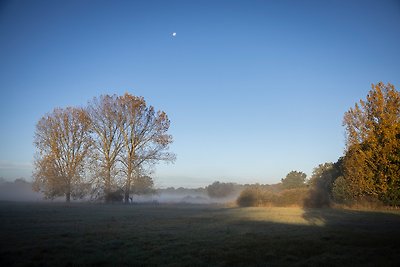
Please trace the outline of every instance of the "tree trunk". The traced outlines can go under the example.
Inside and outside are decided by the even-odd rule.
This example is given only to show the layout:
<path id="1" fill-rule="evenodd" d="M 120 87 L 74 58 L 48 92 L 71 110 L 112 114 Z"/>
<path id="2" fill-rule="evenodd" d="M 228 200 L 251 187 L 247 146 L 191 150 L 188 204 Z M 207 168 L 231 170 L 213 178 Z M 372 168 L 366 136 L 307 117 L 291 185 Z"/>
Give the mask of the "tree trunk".
<path id="1" fill-rule="evenodd" d="M 125 191 L 124 200 L 125 204 L 129 204 L 129 191 Z"/>
<path id="2" fill-rule="evenodd" d="M 107 167 L 107 171 L 105 179 L 105 201 L 107 202 L 111 202 L 110 196 L 111 190 L 111 172 L 109 167 Z"/>
<path id="3" fill-rule="evenodd" d="M 128 169 L 127 180 L 125 185 L 124 196 L 124 200 L 125 204 L 129 204 L 130 187 L 131 183 L 131 179 L 132 173 L 131 168 Z"/>
<path id="4" fill-rule="evenodd" d="M 69 203 L 70 202 L 70 198 L 71 194 L 72 193 L 68 192 L 66 194 L 66 202 Z"/>

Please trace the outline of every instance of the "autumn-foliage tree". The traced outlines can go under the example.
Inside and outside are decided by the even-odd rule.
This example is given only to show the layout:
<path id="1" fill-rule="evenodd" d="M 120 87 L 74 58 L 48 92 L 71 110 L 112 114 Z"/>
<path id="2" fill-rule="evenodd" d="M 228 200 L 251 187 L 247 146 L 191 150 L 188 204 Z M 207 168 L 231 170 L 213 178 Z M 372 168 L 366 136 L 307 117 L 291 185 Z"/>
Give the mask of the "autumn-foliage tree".
<path id="1" fill-rule="evenodd" d="M 91 121 L 85 109 L 68 107 L 64 109 L 57 109 L 41 118 L 36 126 L 34 143 L 38 151 L 34 165 L 35 169 L 34 174 L 34 190 L 43 192 L 47 198 L 53 198 L 61 196 L 65 196 L 67 202 L 69 202 L 71 197 L 79 197 L 85 194 L 81 191 L 88 187 L 84 180 L 84 165 L 90 151 L 92 140 L 90 134 L 90 129 Z"/>
<path id="2" fill-rule="evenodd" d="M 344 198 L 355 200 L 369 198 L 378 199 L 387 204 L 396 205 L 400 205 L 400 94 L 392 84 L 384 84 L 380 82 L 372 87 L 367 96 L 366 100 L 362 100 L 349 110 L 345 114 L 343 123 L 346 129 L 347 140 L 346 141 L 346 153 L 344 159 L 344 178 L 340 180 L 341 192 Z"/>
<path id="3" fill-rule="evenodd" d="M 124 199 L 128 203 L 131 189 L 136 178 L 144 175 L 144 171 L 159 161 L 173 161 L 175 158 L 174 154 L 168 152 L 169 144 L 173 143 L 172 137 L 168 132 L 170 122 L 166 113 L 162 111 L 155 111 L 154 107 L 148 106 L 143 98 L 134 96 L 127 93 L 118 98 L 118 114 L 122 119 L 119 128 L 123 141 L 123 148 L 120 160 L 123 166 L 124 178 Z"/>
<path id="4" fill-rule="evenodd" d="M 137 97 L 127 93 L 123 96 L 109 95 L 104 95 L 89 102 L 86 108 L 76 108 L 56 109 L 51 113 L 43 117 L 37 124 L 35 135 L 35 142 L 38 152 L 37 160 L 35 162 L 35 178 L 34 189 L 43 191 L 48 198 L 65 195 L 68 202 L 71 197 L 83 196 L 90 189 L 95 196 L 108 201 L 118 201 L 123 197 L 127 203 L 131 193 L 150 193 L 153 189 L 153 180 L 149 175 L 153 166 L 160 161 L 174 161 L 175 155 L 168 152 L 168 146 L 172 141 L 172 137 L 168 132 L 170 122 L 165 112 L 155 110 L 152 106 L 148 106 L 142 97 Z"/>
<path id="5" fill-rule="evenodd" d="M 95 171 L 95 184 L 99 183 L 99 187 L 104 191 L 105 199 L 114 199 L 107 196 L 117 190 L 117 182 L 114 180 L 118 173 L 118 158 L 121 154 L 123 146 L 122 140 L 122 135 L 119 128 L 124 118 L 119 113 L 118 96 L 114 95 L 103 95 L 98 98 L 94 98 L 88 105 L 87 110 L 91 119 L 91 129 L 93 133 L 94 144 L 92 157 Z"/>

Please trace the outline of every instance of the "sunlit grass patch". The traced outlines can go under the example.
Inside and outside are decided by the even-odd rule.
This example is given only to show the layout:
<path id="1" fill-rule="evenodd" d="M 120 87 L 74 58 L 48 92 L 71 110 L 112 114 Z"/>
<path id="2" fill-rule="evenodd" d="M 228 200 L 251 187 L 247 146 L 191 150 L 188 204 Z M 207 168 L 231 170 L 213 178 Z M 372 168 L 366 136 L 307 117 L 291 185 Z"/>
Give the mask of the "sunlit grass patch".
<path id="1" fill-rule="evenodd" d="M 313 220 L 309 220 L 305 218 L 304 214 L 305 212 L 303 208 L 295 207 L 250 207 L 248 208 L 239 208 L 233 209 L 229 212 L 233 218 L 244 220 L 264 222 L 279 223 L 301 225 L 314 225 L 323 226 L 325 221 L 321 218 L 313 218 Z"/>

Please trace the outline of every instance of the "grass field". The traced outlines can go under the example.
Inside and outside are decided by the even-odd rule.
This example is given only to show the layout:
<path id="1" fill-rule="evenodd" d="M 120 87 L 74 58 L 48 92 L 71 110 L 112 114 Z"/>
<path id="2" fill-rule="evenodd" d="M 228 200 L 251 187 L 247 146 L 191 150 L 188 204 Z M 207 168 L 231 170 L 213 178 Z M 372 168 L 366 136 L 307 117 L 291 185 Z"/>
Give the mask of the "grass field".
<path id="1" fill-rule="evenodd" d="M 366 266 L 396 266 L 400 261 L 400 212 L 377 212 L 319 209 L 305 210 L 298 208 L 235 208 L 206 205 L 169 205 L 165 204 L 117 205 L 90 204 L 26 203 L 0 202 L 0 266 L 149 266 L 272 266 L 276 265 L 331 266 L 353 265 Z"/>

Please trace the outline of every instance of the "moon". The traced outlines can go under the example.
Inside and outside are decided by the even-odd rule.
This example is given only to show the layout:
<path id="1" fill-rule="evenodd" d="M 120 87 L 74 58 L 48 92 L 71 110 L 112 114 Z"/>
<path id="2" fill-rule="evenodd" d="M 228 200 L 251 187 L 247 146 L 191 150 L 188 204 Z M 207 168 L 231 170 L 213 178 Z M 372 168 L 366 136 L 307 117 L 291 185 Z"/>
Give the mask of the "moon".
<path id="1" fill-rule="evenodd" d="M 178 33 L 174 32 L 172 34 L 173 37 L 176 37 L 176 34 Z"/>

